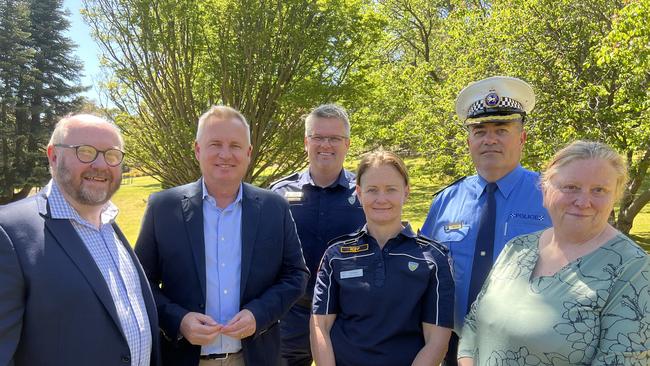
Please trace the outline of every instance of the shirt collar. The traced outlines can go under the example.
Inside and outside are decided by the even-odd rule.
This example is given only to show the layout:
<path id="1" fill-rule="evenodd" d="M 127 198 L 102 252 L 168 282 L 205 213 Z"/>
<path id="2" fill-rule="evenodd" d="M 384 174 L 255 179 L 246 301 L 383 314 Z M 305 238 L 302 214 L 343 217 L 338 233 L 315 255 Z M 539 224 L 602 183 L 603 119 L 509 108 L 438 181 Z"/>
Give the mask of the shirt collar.
<path id="1" fill-rule="evenodd" d="M 201 178 L 202 192 L 202 199 L 207 200 L 216 205 L 216 199 L 210 195 L 208 191 L 203 178 Z M 240 184 L 237 195 L 235 199 L 229 206 L 241 202 L 243 194 L 243 183 L 240 182 Z"/>
<path id="2" fill-rule="evenodd" d="M 350 177 L 346 174 L 345 169 L 341 169 L 338 178 L 329 186 L 326 188 L 331 188 L 339 185 L 347 188 L 350 184 Z M 306 171 L 301 172 L 298 181 L 299 186 L 309 185 L 316 186 L 310 174 L 309 169 L 304 170 Z"/>
<path id="3" fill-rule="evenodd" d="M 81 217 L 76 210 L 65 198 L 58 185 L 54 180 L 52 180 L 40 191 L 42 192 L 39 199 L 38 205 L 40 214 L 47 214 L 47 205 L 49 204 L 51 217 L 54 219 L 65 219 L 74 220 L 80 223 L 84 223 L 90 225 L 87 220 Z M 102 208 L 100 215 L 100 221 L 102 225 L 113 223 L 119 212 L 119 209 L 109 200 Z"/>
<path id="4" fill-rule="evenodd" d="M 405 221 L 402 221 L 403 228 L 402 229 L 398 234 L 396 237 L 401 235 L 402 236 L 409 238 L 414 238 L 417 236 L 412 229 L 409 222 Z M 364 224 L 364 225 L 358 232 L 368 236 L 370 236 L 368 229 L 367 224 Z"/>
<path id="5" fill-rule="evenodd" d="M 496 181 L 499 190 L 505 198 L 508 198 L 510 194 L 514 189 L 524 173 L 524 170 L 519 163 L 514 169 L 503 177 Z M 484 178 L 479 175 L 478 182 L 482 190 L 481 193 L 484 190 L 488 183 Z"/>

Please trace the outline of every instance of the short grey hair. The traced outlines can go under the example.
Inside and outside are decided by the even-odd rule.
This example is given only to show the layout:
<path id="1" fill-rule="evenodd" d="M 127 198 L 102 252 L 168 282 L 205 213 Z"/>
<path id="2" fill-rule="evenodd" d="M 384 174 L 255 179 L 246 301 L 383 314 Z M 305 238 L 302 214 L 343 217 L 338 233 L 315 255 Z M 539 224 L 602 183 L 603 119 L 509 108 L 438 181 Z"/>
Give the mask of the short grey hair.
<path id="1" fill-rule="evenodd" d="M 204 113 L 199 117 L 196 135 L 196 140 L 198 141 L 202 134 L 205 127 L 205 122 L 211 118 L 224 119 L 235 119 L 241 122 L 247 130 L 247 141 L 250 145 L 251 141 L 250 126 L 245 117 L 237 110 L 231 107 L 223 105 L 213 105 L 209 110 Z"/>
<path id="2" fill-rule="evenodd" d="M 52 146 L 63 143 L 68 133 L 69 126 L 72 122 L 79 121 L 87 124 L 106 125 L 113 129 L 117 135 L 119 140 L 120 148 L 124 148 L 124 141 L 119 127 L 114 123 L 103 118 L 90 114 L 71 114 L 73 115 L 68 115 L 59 120 L 55 126 L 49 141 L 48 146 Z"/>
<path id="3" fill-rule="evenodd" d="M 333 104 L 324 104 L 319 106 L 314 109 L 306 116 L 305 121 L 305 136 L 310 136 L 313 130 L 313 126 L 317 118 L 336 119 L 340 120 L 343 124 L 346 132 L 346 137 L 350 138 L 350 124 L 348 115 L 345 109 L 339 105 Z"/>

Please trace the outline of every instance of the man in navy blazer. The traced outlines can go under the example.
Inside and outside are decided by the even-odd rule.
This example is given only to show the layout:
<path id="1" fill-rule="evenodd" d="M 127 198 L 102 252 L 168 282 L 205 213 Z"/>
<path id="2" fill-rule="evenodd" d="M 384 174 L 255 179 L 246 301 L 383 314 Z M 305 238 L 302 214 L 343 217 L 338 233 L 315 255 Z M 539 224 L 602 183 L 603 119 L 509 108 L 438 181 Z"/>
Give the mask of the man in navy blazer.
<path id="1" fill-rule="evenodd" d="M 0 207 L 0 365 L 31 366 L 63 366 L 76 365 L 113 366 L 117 365 L 146 366 L 159 364 L 158 331 L 156 311 L 149 285 L 139 264 L 125 237 L 114 222 L 118 209 L 108 200 L 120 186 L 123 142 L 118 130 L 112 123 L 91 115 L 77 115 L 62 119 L 56 126 L 46 151 L 53 179 L 37 195 Z"/>
<path id="2" fill-rule="evenodd" d="M 211 365 L 278 365 L 280 361 L 279 319 L 305 291 L 308 274 L 289 207 L 283 198 L 271 192 L 242 182 L 249 163 L 252 150 L 248 123 L 240 113 L 229 107 L 215 106 L 200 117 L 195 144 L 195 154 L 203 175 L 199 181 L 153 194 L 149 199 L 136 249 L 152 287 L 160 318 L 162 359 L 164 365 L 182 366 Z"/>

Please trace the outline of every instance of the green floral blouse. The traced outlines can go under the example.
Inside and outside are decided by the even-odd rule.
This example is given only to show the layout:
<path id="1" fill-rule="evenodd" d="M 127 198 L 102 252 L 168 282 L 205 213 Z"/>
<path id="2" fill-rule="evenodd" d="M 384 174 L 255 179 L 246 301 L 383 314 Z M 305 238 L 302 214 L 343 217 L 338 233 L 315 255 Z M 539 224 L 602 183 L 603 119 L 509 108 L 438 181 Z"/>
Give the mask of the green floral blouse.
<path id="1" fill-rule="evenodd" d="M 568 264 L 552 276 L 530 278 L 538 257 L 538 244 L 542 231 L 514 238 L 506 246 L 496 262 L 483 288 L 466 319 L 461 335 L 458 357 L 473 357 L 475 365 L 633 365 L 650 366 L 650 257 L 630 239 L 621 233 L 594 251 Z"/>

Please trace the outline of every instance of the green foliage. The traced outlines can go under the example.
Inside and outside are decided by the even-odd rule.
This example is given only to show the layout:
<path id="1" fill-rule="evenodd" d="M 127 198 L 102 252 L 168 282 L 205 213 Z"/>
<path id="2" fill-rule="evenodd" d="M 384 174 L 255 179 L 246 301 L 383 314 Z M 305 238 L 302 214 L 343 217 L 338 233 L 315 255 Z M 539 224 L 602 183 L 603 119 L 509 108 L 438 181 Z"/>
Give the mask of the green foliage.
<path id="1" fill-rule="evenodd" d="M 49 178 L 44 149 L 56 119 L 77 107 L 78 101 L 74 96 L 84 89 L 76 85 L 81 67 L 78 61 L 70 56 L 73 45 L 63 34 L 69 25 L 62 10 L 62 0 L 5 0 L 0 3 L 0 204 L 10 202 L 27 196 L 32 187 L 43 185 Z"/>
<path id="2" fill-rule="evenodd" d="M 301 116 L 315 105 L 336 99 L 353 98 L 364 79 L 356 70 L 365 66 L 359 62 L 380 29 L 369 2 L 360 0 L 285 1 L 223 0 L 197 1 L 87 0 L 87 17 L 104 51 L 106 63 L 115 73 L 115 79 L 108 84 L 111 98 L 120 110 L 117 120 L 124 128 L 133 148 L 130 160 L 146 171 L 160 177 L 164 186 L 176 185 L 196 179 L 200 174 L 192 152 L 192 142 L 198 116 L 212 104 L 225 104 L 240 110 L 250 121 L 253 146 L 252 163 L 245 179 L 263 185 L 306 164 L 302 144 L 303 129 Z"/>
<path id="3" fill-rule="evenodd" d="M 642 185 L 650 165 L 650 76 L 649 0 L 502 0 L 480 1 L 450 0 L 319 0 L 305 1 L 203 0 L 89 0 L 87 16 L 105 50 L 106 64 L 115 72 L 108 84 L 113 101 L 119 106 L 118 120 L 125 128 L 131 143 L 131 163 L 161 177 L 164 185 L 182 184 L 199 176 L 191 147 L 197 116 L 211 104 L 222 103 L 238 108 L 250 119 L 254 143 L 253 162 L 246 178 L 264 186 L 277 176 L 302 168 L 306 164 L 302 144 L 302 114 L 321 102 L 336 101 L 350 109 L 352 120 L 352 157 L 379 146 L 426 160 L 417 173 L 443 183 L 474 172 L 466 144 L 467 133 L 455 117 L 454 100 L 459 91 L 471 82 L 494 74 L 520 77 L 533 85 L 537 95 L 537 106 L 527 121 L 528 139 L 522 162 L 528 168 L 540 170 L 552 154 L 568 142 L 581 138 L 605 141 L 627 157 L 631 178 L 616 216 L 618 227 L 627 233 L 635 216 L 650 200 L 650 190 Z"/>
<path id="4" fill-rule="evenodd" d="M 365 144 L 357 151 L 383 145 L 402 152 L 424 156 L 429 162 L 428 173 L 446 182 L 474 171 L 467 153 L 465 131 L 458 125 L 454 112 L 454 100 L 460 89 L 473 81 L 492 75 L 507 75 L 519 77 L 531 83 L 537 92 L 537 104 L 527 123 L 528 139 L 522 164 L 538 171 L 556 150 L 570 141 L 581 138 L 606 142 L 628 157 L 631 179 L 617 215 L 617 227 L 627 233 L 634 217 L 650 199 L 650 191 L 640 188 L 650 164 L 649 82 L 650 46 L 648 0 L 626 1 L 538 0 L 446 1 L 386 0 L 378 2 L 387 25 L 380 53 L 374 55 L 378 66 L 370 73 L 374 88 L 355 115 L 355 131 L 366 134 Z"/>

